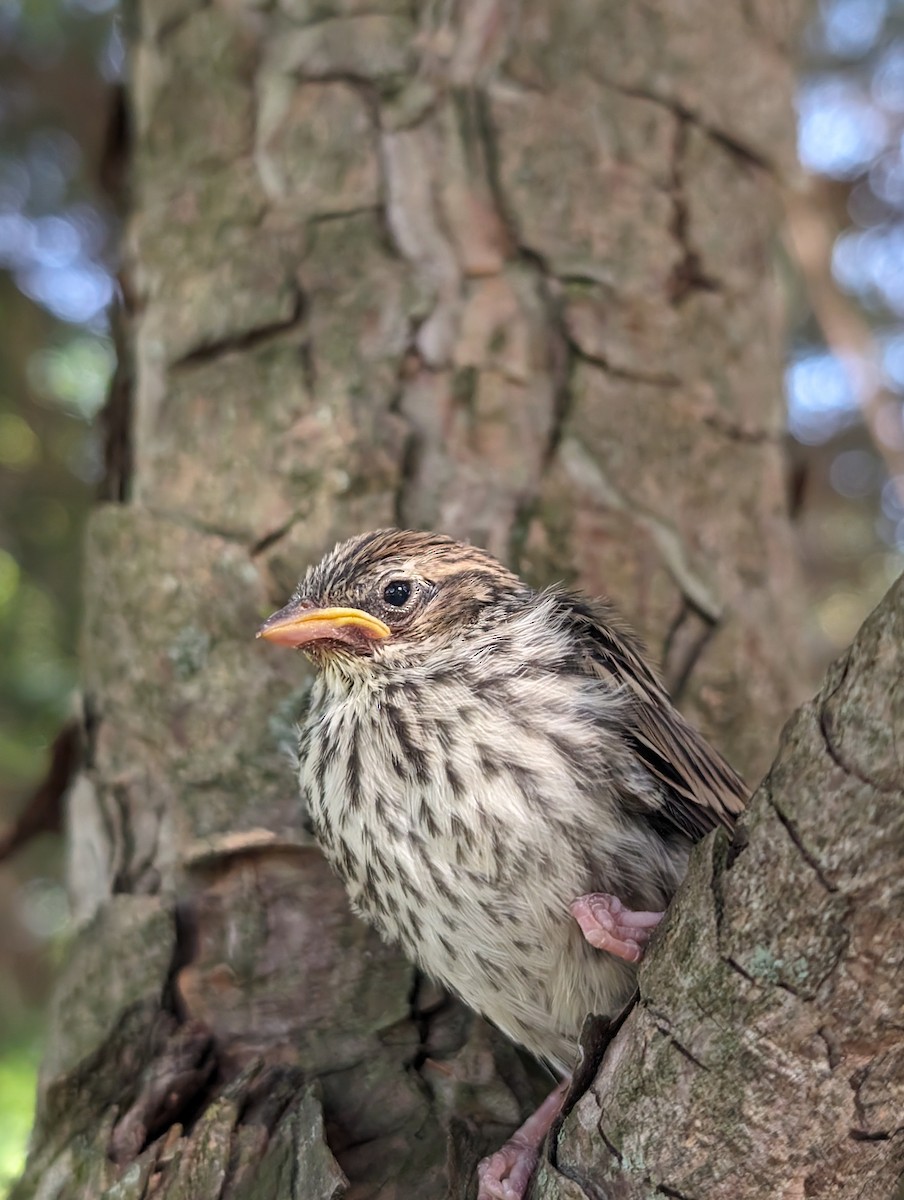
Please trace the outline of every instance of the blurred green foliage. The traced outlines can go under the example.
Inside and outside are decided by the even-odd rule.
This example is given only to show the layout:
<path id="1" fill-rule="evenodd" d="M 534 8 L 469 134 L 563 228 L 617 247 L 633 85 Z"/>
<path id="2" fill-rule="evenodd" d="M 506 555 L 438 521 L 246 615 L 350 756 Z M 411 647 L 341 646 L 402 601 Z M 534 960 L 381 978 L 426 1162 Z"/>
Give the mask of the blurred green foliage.
<path id="1" fill-rule="evenodd" d="M 0 393 L 0 816 L 7 815 L 10 799 L 40 775 L 48 743 L 65 714 L 75 682 L 80 531 L 100 468 L 98 433 L 93 421 L 102 404 L 114 362 L 103 310 L 113 291 L 110 251 L 115 225 L 98 183 L 115 69 L 112 0 L 5 0 L 0 9 L 0 203 Z"/>
<path id="2" fill-rule="evenodd" d="M 24 1166 L 26 1148 L 34 1111 L 35 1081 L 40 1052 L 40 1037 L 34 1036 L 29 1040 L 0 1049 L 0 1196 L 5 1196 Z"/>
<path id="3" fill-rule="evenodd" d="M 81 536 L 103 464 L 98 420 L 114 363 L 105 310 L 114 290 L 115 217 L 99 183 L 120 53 L 114 26 L 114 0 L 0 0 L 0 829 L 13 819 L 46 769 L 47 750 L 71 708 L 76 681 Z M 67 917 L 59 839 L 43 837 L 0 869 L 0 899 L 4 936 L 0 941 L 0 1199 L 22 1167 L 31 1121 L 46 999 Z"/>
<path id="4" fill-rule="evenodd" d="M 23 377 L 23 368 L 34 375 L 39 355 L 55 354 L 55 371 L 72 375 L 75 368 L 62 366 L 72 347 L 78 355 L 78 338 L 48 328 L 24 363 L 8 351 L 0 352 L 0 639 L 0 771 L 4 792 L 20 793 L 42 773 L 48 745 L 67 711 L 76 678 L 75 645 L 77 640 L 79 549 L 80 532 L 91 496 L 90 478 L 96 473 L 97 434 L 77 412 L 78 399 L 87 406 L 87 398 L 74 395 L 74 378 L 60 380 L 66 393 L 54 393 L 48 380 L 39 390 Z M 31 329 L 12 351 L 33 345 Z M 97 379 L 85 381 L 85 389 L 97 389 Z M 11 286 L 8 280 L 1 282 L 0 295 Z M 35 324 L 46 327 L 51 322 L 42 317 Z"/>

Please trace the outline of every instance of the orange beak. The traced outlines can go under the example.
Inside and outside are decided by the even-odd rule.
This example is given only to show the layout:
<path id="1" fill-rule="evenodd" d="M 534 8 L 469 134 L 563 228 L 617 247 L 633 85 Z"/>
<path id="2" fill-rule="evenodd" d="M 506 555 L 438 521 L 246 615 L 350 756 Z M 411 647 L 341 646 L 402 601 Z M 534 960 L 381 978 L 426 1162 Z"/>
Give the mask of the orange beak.
<path id="1" fill-rule="evenodd" d="M 338 607 L 316 608 L 303 601 L 295 601 L 269 617 L 260 628 L 256 636 L 274 643 L 295 648 L 303 648 L 315 642 L 326 641 L 340 642 L 354 648 L 369 642 L 390 636 L 391 630 L 384 622 L 362 610 Z"/>

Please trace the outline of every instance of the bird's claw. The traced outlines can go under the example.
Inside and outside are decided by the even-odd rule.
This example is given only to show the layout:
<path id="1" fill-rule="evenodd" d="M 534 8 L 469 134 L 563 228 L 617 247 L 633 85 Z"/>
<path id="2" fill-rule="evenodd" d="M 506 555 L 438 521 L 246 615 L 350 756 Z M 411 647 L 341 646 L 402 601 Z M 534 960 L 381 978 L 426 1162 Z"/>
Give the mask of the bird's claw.
<path id="1" fill-rule="evenodd" d="M 642 959 L 649 939 L 662 918 L 663 912 L 636 912 L 625 907 L 617 897 L 602 893 L 593 893 L 578 898 L 571 903 L 570 910 L 588 943 L 628 962 L 637 962 Z"/>
<path id="2" fill-rule="evenodd" d="M 525 1193 L 538 1160 L 538 1149 L 515 1136 L 499 1150 L 481 1161 L 478 1167 L 478 1200 L 523 1200 Z"/>

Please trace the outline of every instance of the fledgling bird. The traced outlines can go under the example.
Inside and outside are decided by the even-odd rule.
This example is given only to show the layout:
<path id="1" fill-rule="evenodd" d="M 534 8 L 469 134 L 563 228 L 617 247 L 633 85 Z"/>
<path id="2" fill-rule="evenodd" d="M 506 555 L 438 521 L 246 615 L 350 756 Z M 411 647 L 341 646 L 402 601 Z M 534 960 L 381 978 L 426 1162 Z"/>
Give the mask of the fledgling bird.
<path id="1" fill-rule="evenodd" d="M 537 592 L 483 551 L 438 534 L 388 529 L 344 541 L 307 571 L 287 606 L 266 620 L 258 636 L 305 651 L 319 668 L 299 739 L 299 785 L 323 851 L 346 884 L 353 907 L 423 968 L 519 1043 L 566 1076 L 576 1057 L 580 1030 L 587 1013 L 615 1015 L 632 993 L 637 960 L 683 877 L 693 843 L 719 824 L 730 828 L 749 794 L 740 778 L 675 709 L 637 642 L 609 607 L 555 587 Z M 480 1199 L 521 1197 L 562 1094 L 561 1085 L 502 1150 L 480 1164 Z"/>

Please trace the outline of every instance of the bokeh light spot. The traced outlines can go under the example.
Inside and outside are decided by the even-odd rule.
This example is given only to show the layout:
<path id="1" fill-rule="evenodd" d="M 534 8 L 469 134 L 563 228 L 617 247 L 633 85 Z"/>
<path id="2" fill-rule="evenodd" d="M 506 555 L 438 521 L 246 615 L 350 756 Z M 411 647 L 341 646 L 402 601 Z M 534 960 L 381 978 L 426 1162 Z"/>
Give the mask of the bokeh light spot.
<path id="1" fill-rule="evenodd" d="M 889 520 L 897 523 L 904 519 L 904 475 L 900 475 L 887 480 L 882 488 L 881 497 L 881 504 L 882 512 L 887 516 Z"/>
<path id="2" fill-rule="evenodd" d="M 67 267 L 77 259 L 81 251 L 81 240 L 78 228 L 75 224 L 64 217 L 51 215 L 39 218 L 34 222 L 35 235 L 34 246 L 34 256 L 40 264 L 47 267 Z"/>
<path id="3" fill-rule="evenodd" d="M 904 113 L 904 41 L 896 40 L 881 54 L 872 79 L 871 88 L 874 99 L 887 110 L 898 113 Z"/>
<path id="4" fill-rule="evenodd" d="M 812 79 L 804 84 L 797 96 L 798 119 L 798 154 L 805 169 L 840 179 L 852 179 L 862 172 L 885 147 L 887 138 L 887 126 L 883 114 L 873 105 L 857 83 L 848 79 L 832 76 Z"/>
<path id="5" fill-rule="evenodd" d="M 897 390 L 904 391 L 904 334 L 899 334 L 885 339 L 882 348 L 882 366 L 886 377 L 890 385 Z"/>
<path id="6" fill-rule="evenodd" d="M 60 346 L 39 351 L 33 354 L 28 367 L 29 380 L 40 394 L 85 420 L 92 419 L 103 405 L 115 365 L 115 352 L 111 341 L 106 338 L 83 335 L 72 338 Z"/>
<path id="7" fill-rule="evenodd" d="M 16 413 L 0 413 L 0 464 L 8 468 L 22 470 L 34 465 L 40 457 L 40 446 L 37 436 L 25 420 Z"/>
<path id="8" fill-rule="evenodd" d="M 817 608 L 817 621 L 824 634 L 831 644 L 839 648 L 848 644 L 856 632 L 864 616 L 862 597 L 853 591 L 839 590 L 828 596 Z"/>
<path id="9" fill-rule="evenodd" d="M 96 264 L 83 261 L 63 266 L 49 266 L 35 260 L 33 265 L 19 271 L 16 277 L 17 284 L 23 292 L 61 320 L 76 324 L 88 322 L 106 309 L 113 297 L 113 280 L 109 272 Z"/>
<path id="10" fill-rule="evenodd" d="M 875 455 L 866 450 L 857 449 L 845 451 L 837 455 L 830 466 L 830 482 L 838 493 L 850 498 L 864 498 L 877 489 L 881 473 L 881 466 Z"/>
<path id="11" fill-rule="evenodd" d="M 887 12 L 887 0 L 822 0 L 820 6 L 823 24 L 823 37 L 826 48 L 838 58 L 861 58 L 872 49 L 882 31 Z"/>
<path id="12" fill-rule="evenodd" d="M 41 877 L 30 880 L 19 889 L 16 898 L 19 919 L 25 928 L 39 940 L 46 940 L 61 933 L 68 923 L 70 912 L 65 889 L 53 880 Z"/>
<path id="13" fill-rule="evenodd" d="M 833 251 L 832 268 L 836 279 L 844 289 L 858 296 L 862 302 L 881 302 L 897 313 L 904 314 L 904 224 L 895 223 L 874 227 L 866 230 L 848 231 L 837 237 Z"/>
<path id="14" fill-rule="evenodd" d="M 859 410 L 852 386 L 849 368 L 837 356 L 824 352 L 802 353 L 790 363 L 785 375 L 789 415 L 789 424 L 794 437 L 806 444 L 820 444 L 829 441 L 837 432 L 859 419 Z"/>

